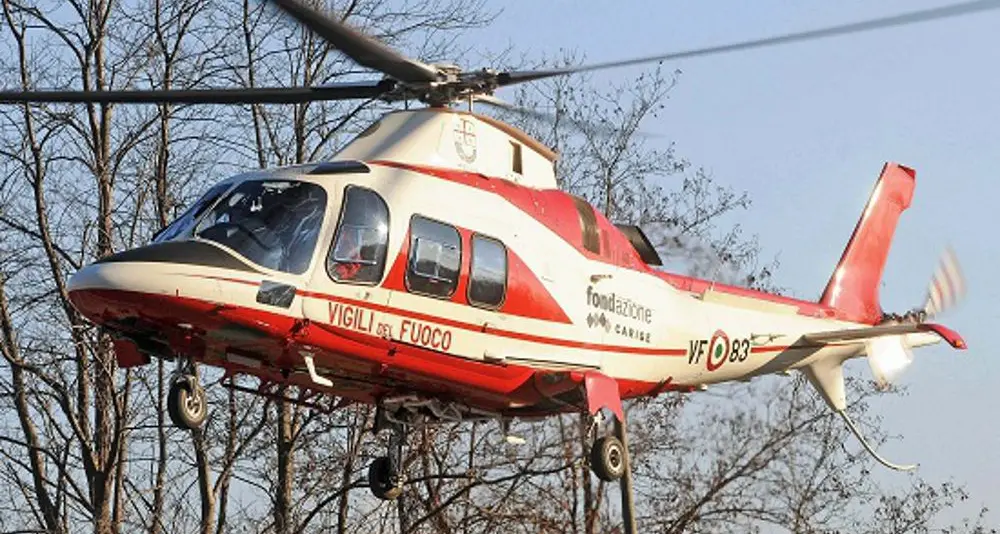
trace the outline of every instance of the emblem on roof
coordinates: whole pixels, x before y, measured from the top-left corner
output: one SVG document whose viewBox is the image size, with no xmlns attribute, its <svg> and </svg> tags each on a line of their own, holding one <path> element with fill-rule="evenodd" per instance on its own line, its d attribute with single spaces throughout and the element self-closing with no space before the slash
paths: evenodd
<svg viewBox="0 0 1000 534">
<path fill-rule="evenodd" d="M 473 163 L 477 156 L 477 138 L 475 130 L 475 122 L 471 119 L 462 117 L 458 119 L 454 132 L 454 138 L 456 151 L 460 158 L 467 163 Z"/>
</svg>

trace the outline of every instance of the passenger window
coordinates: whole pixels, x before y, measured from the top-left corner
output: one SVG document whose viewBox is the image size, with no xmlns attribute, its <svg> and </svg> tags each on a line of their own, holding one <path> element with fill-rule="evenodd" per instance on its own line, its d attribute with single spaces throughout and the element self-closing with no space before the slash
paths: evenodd
<svg viewBox="0 0 1000 534">
<path fill-rule="evenodd" d="M 498 307 L 504 301 L 507 277 L 507 260 L 506 249 L 502 243 L 494 239 L 479 235 L 473 235 L 471 247 L 472 251 L 468 297 L 470 304 L 480 306 L 494 308 Z"/>
<path fill-rule="evenodd" d="M 411 220 L 410 237 L 410 246 L 406 281 L 408 289 L 412 292 L 447 298 L 453 294 L 457 285 L 461 258 L 461 242 L 459 232 L 452 226 L 415 215 Z"/>
<path fill-rule="evenodd" d="M 374 284 L 380 281 L 383 274 L 386 257 L 389 223 L 389 213 L 385 202 L 376 192 L 362 187 L 349 186 L 345 189 L 344 200 L 334 242 L 327 263 L 327 272 L 335 281 L 368 284 Z"/>
</svg>

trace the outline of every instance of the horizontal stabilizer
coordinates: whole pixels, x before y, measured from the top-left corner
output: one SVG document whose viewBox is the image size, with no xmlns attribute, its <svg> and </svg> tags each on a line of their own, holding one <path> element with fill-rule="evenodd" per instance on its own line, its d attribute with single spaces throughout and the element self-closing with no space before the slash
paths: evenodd
<svg viewBox="0 0 1000 534">
<path fill-rule="evenodd" d="M 803 335 L 803 341 L 814 343 L 827 344 L 842 342 L 862 341 L 884 336 L 913 334 L 920 333 L 932 333 L 936 334 L 954 348 L 963 350 L 967 347 L 961 336 L 956 332 L 942 325 L 931 323 L 904 323 L 900 324 L 889 324 L 863 328 L 826 331 Z"/>
</svg>

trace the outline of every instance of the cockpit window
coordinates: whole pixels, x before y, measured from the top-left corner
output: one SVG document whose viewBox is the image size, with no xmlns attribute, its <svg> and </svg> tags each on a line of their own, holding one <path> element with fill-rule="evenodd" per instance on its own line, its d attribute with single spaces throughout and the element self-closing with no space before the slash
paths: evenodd
<svg viewBox="0 0 1000 534">
<path fill-rule="evenodd" d="M 162 242 L 188 236 L 196 220 L 210 207 L 217 201 L 222 194 L 232 186 L 232 182 L 226 182 L 215 185 L 204 194 L 179 217 L 155 235 L 152 240 L 154 242 Z"/>
<path fill-rule="evenodd" d="M 345 191 L 343 209 L 333 245 L 327 263 L 327 271 L 335 281 L 368 284 L 376 283 L 382 278 L 385 262 L 388 237 L 389 219 L 388 209 L 383 199 L 375 191 L 355 186 L 348 186 Z"/>
<path fill-rule="evenodd" d="M 207 214 L 196 230 L 197 237 L 217 242 L 233 250 L 254 263 L 267 268 L 300 275 L 307 269 L 314 252 L 324 216 L 327 194 L 321 186 L 306 182 L 275 180 L 271 181 L 248 181 L 239 185 Z"/>
</svg>

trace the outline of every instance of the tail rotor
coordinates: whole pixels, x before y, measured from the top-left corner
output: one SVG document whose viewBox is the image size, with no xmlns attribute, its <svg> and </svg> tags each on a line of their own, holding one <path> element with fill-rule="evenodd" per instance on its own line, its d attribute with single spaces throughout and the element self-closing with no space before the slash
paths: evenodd
<svg viewBox="0 0 1000 534">
<path fill-rule="evenodd" d="M 961 269 L 953 250 L 949 246 L 943 253 L 930 281 L 924 306 L 903 316 L 887 315 L 885 322 L 922 322 L 934 318 L 944 312 L 955 307 L 964 297 L 966 288 Z M 913 362 L 913 354 L 905 336 L 896 335 L 874 338 L 866 342 L 867 359 L 877 386 L 881 390 L 887 390 L 896 379 Z"/>
<path fill-rule="evenodd" d="M 942 255 L 939 264 L 932 277 L 923 311 L 926 318 L 932 318 L 941 313 L 956 306 L 964 297 L 966 288 L 964 278 L 959 264 L 953 251 L 949 246 Z"/>
</svg>

